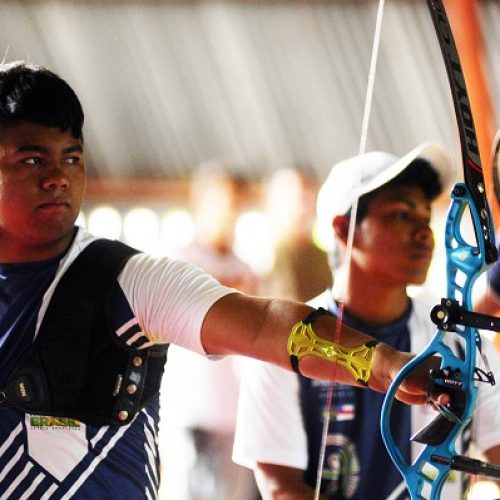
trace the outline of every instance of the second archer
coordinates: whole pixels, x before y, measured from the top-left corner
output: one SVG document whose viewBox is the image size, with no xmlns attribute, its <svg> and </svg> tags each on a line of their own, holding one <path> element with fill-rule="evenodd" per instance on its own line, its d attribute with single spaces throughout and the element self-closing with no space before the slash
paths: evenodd
<svg viewBox="0 0 500 500">
<path fill-rule="evenodd" d="M 343 321 L 403 351 L 421 352 L 436 330 L 429 317 L 431 307 L 407 296 L 407 285 L 424 284 L 434 248 L 434 237 L 430 226 L 432 202 L 454 178 L 453 162 L 449 154 L 436 144 L 425 143 L 401 158 L 382 152 L 372 152 L 346 160 L 335 166 L 320 191 L 318 198 L 318 221 L 331 229 L 334 241 L 331 253 L 331 264 L 334 275 L 334 287 L 312 301 L 316 307 L 321 306 L 336 314 L 339 310 L 339 298 L 344 302 Z M 249 361 L 243 380 L 234 457 L 238 463 L 254 468 L 263 498 L 295 500 L 313 499 L 318 467 L 321 472 L 322 499 L 344 499 L 365 500 L 369 498 L 400 500 L 408 496 L 402 477 L 390 459 L 380 435 L 378 423 L 384 395 L 336 384 L 333 390 L 333 400 L 323 463 L 319 463 L 324 416 L 328 409 L 329 385 L 318 381 L 312 381 L 266 364 Z M 494 463 L 500 463 L 500 389 L 488 387 L 485 395 L 480 395 L 477 420 L 480 431 L 474 438 L 476 446 Z M 435 414 L 427 407 L 412 408 L 394 403 L 392 421 L 397 423 L 393 432 L 403 454 L 409 459 L 419 446 L 410 444 L 409 436 Z M 351 259 L 346 254 L 349 224 L 357 186 L 360 194 Z M 461 478 L 455 473 L 444 490 L 449 499 L 460 499 Z M 488 356 L 495 374 L 500 374 L 498 356 L 493 353 Z"/>
</svg>

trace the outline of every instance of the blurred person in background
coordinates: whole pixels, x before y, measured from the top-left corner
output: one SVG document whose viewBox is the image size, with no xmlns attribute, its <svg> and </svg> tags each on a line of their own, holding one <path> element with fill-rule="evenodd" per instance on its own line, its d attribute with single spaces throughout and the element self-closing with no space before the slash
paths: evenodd
<svg viewBox="0 0 500 500">
<path fill-rule="evenodd" d="M 425 143 L 401 158 L 384 152 L 373 152 L 348 159 L 334 166 L 318 195 L 318 220 L 334 234 L 331 258 L 335 280 L 333 287 L 309 302 L 316 307 L 323 307 L 336 315 L 341 314 L 344 322 L 361 331 L 369 331 L 379 340 L 405 351 L 420 352 L 434 335 L 436 328 L 430 318 L 430 306 L 408 296 L 407 285 L 424 283 L 431 261 L 434 239 L 431 227 L 431 204 L 454 177 L 453 160 L 447 151 L 435 144 Z M 234 454 L 235 461 L 254 469 L 263 499 L 312 500 L 320 470 L 322 500 L 366 500 L 370 498 L 400 500 L 409 498 L 403 479 L 388 454 L 379 431 L 380 414 L 384 395 L 338 384 L 333 387 L 321 381 L 310 380 L 266 363 L 247 359 L 243 370 Z M 497 387 L 480 388 L 477 417 L 479 433 L 472 439 L 493 463 L 500 463 L 500 392 Z M 393 436 L 407 463 L 419 445 L 410 441 L 410 436 L 436 415 L 427 407 L 410 407 L 394 401 L 391 420 L 399 423 Z M 348 234 L 355 194 L 359 190 L 360 195 L 350 260 L 347 251 Z M 461 486 L 460 474 L 451 474 L 444 491 L 447 498 L 459 499 Z M 500 377 L 499 361 L 492 348 L 485 344 L 488 359 L 495 374 Z M 324 459 L 320 464 L 320 452 L 326 413 L 330 414 Z M 333 397 L 332 407 L 328 405 L 331 393 Z"/>
<path fill-rule="evenodd" d="M 164 467 L 162 490 L 169 493 L 164 498 L 175 500 L 254 500 L 258 494 L 253 474 L 249 470 L 234 463 L 231 458 L 234 435 L 239 385 L 237 358 L 230 356 L 215 362 L 173 345 L 170 350 L 162 392 L 162 435 Z M 244 180 L 230 173 L 223 163 L 208 161 L 199 165 L 192 174 L 190 188 L 190 204 L 195 224 L 195 241 L 183 250 L 177 257 L 196 265 L 213 276 L 222 284 L 250 294 L 257 293 L 258 277 L 249 266 L 238 258 L 233 251 L 234 227 L 241 208 L 245 187 Z"/>
<path fill-rule="evenodd" d="M 327 254 L 316 245 L 313 239 L 314 223 L 317 217 L 315 211 L 317 188 L 314 178 L 301 167 L 279 169 L 270 178 L 265 189 L 265 209 L 270 218 L 276 240 L 274 252 L 274 265 L 262 280 L 259 290 L 262 296 L 275 296 L 303 301 L 309 300 L 331 286 L 332 276 L 327 260 Z"/>
</svg>

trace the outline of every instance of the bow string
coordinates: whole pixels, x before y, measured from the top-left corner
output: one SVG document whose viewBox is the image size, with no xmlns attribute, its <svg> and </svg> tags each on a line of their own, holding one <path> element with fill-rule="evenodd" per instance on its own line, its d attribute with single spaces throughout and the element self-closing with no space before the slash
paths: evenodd
<svg viewBox="0 0 500 500">
<path fill-rule="evenodd" d="M 382 24 L 385 5 L 385 0 L 379 0 L 378 4 L 367 83 L 362 121 L 358 154 L 365 154 L 366 148 L 372 104 L 379 49 L 380 45 Z M 334 395 L 334 383 L 330 383 L 324 415 L 321 442 L 320 446 L 314 496 L 314 500 L 318 500 L 321 493 L 321 486 L 322 482 L 326 449 L 331 418 Z M 337 321 L 334 336 L 334 342 L 339 343 L 343 324 L 344 304 L 343 298 L 345 296 L 350 278 L 349 270 L 341 291 L 337 291 L 339 296 L 335 297 L 338 306 Z M 356 196 L 353 201 L 351 208 L 351 213 L 346 248 L 346 254 L 345 258 L 348 263 L 351 262 L 356 219 L 358 204 L 358 196 Z M 332 380 L 336 379 L 337 362 L 332 365 Z M 359 187 L 361 183 L 361 179 L 359 176 L 355 181 L 356 191 L 359 191 Z"/>
</svg>

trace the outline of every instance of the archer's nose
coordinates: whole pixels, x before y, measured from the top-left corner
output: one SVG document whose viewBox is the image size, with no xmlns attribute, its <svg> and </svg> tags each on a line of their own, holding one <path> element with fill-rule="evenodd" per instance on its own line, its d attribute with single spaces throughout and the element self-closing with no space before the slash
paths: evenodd
<svg viewBox="0 0 500 500">
<path fill-rule="evenodd" d="M 416 229 L 414 233 L 414 242 L 417 243 L 429 245 L 434 245 L 434 236 L 432 230 L 429 225 L 423 225 Z"/>
<path fill-rule="evenodd" d="M 51 191 L 59 189 L 62 190 L 66 190 L 69 186 L 69 181 L 67 176 L 63 170 L 59 168 L 53 168 L 48 174 L 43 181 L 42 184 L 43 189 Z"/>
</svg>

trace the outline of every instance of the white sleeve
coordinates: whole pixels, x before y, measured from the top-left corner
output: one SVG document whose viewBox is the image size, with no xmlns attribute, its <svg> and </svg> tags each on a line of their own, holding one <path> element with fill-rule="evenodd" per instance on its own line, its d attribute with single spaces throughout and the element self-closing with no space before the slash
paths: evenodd
<svg viewBox="0 0 500 500">
<path fill-rule="evenodd" d="M 480 451 L 484 451 L 495 446 L 500 445 L 500 413 L 498 410 L 500 406 L 500 354 L 488 339 L 483 338 L 483 350 L 487 358 L 496 380 L 496 385 L 492 386 L 486 383 L 478 383 L 479 387 L 478 398 L 475 411 L 473 414 L 473 440 Z M 478 365 L 483 368 L 482 362 L 478 356 Z"/>
<path fill-rule="evenodd" d="M 254 469 L 257 462 L 288 466 L 304 470 L 307 466 L 307 444 L 299 401 L 299 387 L 298 376 L 294 373 L 267 363 L 245 358 L 242 363 L 240 391 L 233 457 L 236 463 Z"/>
<path fill-rule="evenodd" d="M 199 353 L 204 353 L 201 341 L 201 327 L 205 316 L 210 307 L 223 296 L 237 291 L 221 285 L 213 278 L 195 266 L 188 263 L 167 258 L 159 258 L 141 253 L 130 258 L 118 278 L 120 284 L 143 331 L 153 343 L 172 343 Z"/>
</svg>

